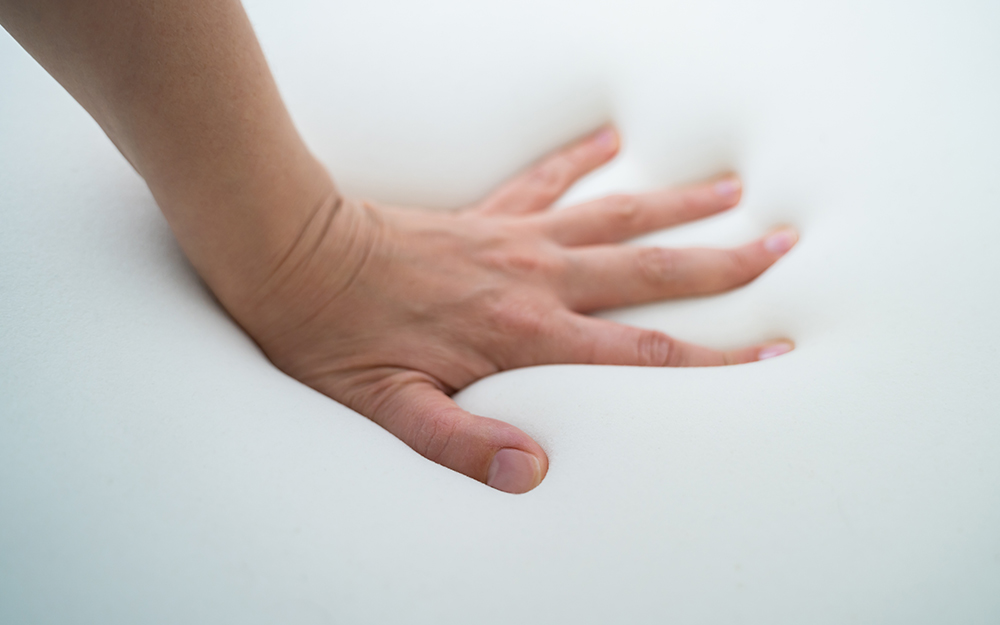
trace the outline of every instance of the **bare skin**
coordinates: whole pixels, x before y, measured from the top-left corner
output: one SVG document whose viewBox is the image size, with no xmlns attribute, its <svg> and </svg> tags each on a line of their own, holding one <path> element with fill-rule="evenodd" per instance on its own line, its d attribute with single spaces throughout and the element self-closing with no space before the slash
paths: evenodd
<svg viewBox="0 0 1000 625">
<path fill-rule="evenodd" d="M 558 211 L 547 210 L 577 179 L 612 159 L 620 146 L 616 131 L 608 126 L 540 161 L 477 204 L 455 213 L 389 207 L 342 196 L 299 138 L 280 99 L 243 9 L 236 0 L 168 0 L 151 5 L 124 0 L 0 0 L 0 22 L 97 120 L 150 187 L 188 257 L 228 311 L 281 370 L 377 422 L 427 458 L 503 491 L 522 494 L 540 484 L 549 466 L 545 451 L 519 428 L 461 410 L 449 395 L 497 371 L 542 364 L 575 363 L 651 366 L 702 366 L 746 363 L 786 353 L 793 345 L 783 340 L 724 353 L 682 342 L 663 334 L 585 316 L 599 309 L 729 290 L 752 280 L 795 245 L 796 232 L 785 228 L 738 248 L 728 250 L 639 248 L 618 245 L 637 235 L 718 213 L 739 203 L 740 181 L 730 174 L 701 184 L 640 195 L 613 196 Z"/>
</svg>

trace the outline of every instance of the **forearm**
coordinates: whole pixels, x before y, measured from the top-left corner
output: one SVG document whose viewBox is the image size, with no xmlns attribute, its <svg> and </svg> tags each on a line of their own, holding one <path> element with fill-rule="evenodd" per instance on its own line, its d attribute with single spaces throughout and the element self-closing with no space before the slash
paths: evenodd
<svg viewBox="0 0 1000 625">
<path fill-rule="evenodd" d="M 239 297 L 240 286 L 265 275 L 294 240 L 318 205 L 333 203 L 335 190 L 323 167 L 313 158 L 298 135 L 283 104 L 246 15 L 237 0 L 0 0 L 0 20 L 5 28 L 81 103 L 145 180 L 191 261 L 222 300 Z"/>
</svg>

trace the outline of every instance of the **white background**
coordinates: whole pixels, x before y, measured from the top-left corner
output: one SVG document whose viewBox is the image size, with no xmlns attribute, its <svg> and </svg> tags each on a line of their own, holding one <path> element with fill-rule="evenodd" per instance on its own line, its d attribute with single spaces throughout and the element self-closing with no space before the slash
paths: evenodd
<svg viewBox="0 0 1000 625">
<path fill-rule="evenodd" d="M 721 348 L 787 335 L 799 344 L 790 356 L 739 367 L 679 370 L 559 366 L 513 371 L 482 380 L 457 397 L 472 412 L 510 421 L 536 437 L 550 454 L 550 473 L 538 490 L 509 496 L 430 463 L 366 420 L 279 373 L 224 313 L 186 263 L 144 185 L 88 116 L 4 33 L 0 44 L 0 623 L 997 623 L 1000 618 L 1000 9 L 996 2 L 506 1 L 252 2 L 248 8 L 285 98 L 304 136 L 347 192 L 394 202 L 456 208 L 546 152 L 609 119 L 619 124 L 625 147 L 618 163 L 581 184 L 572 197 L 641 190 L 735 169 L 746 179 L 745 203 L 729 214 L 645 241 L 731 245 L 786 222 L 802 230 L 801 244 L 758 281 L 732 294 L 606 313 L 612 317 Z"/>
</svg>

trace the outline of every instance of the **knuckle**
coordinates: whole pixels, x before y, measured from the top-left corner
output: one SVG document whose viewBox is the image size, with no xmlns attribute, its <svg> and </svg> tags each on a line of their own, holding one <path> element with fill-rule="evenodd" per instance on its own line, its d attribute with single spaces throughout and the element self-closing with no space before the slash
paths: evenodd
<svg viewBox="0 0 1000 625">
<path fill-rule="evenodd" d="M 545 331 L 545 316 L 536 306 L 515 300 L 502 300 L 494 304 L 490 314 L 490 319 L 494 328 L 502 335 L 506 336 L 529 337 L 538 337 Z"/>
<path fill-rule="evenodd" d="M 445 414 L 431 414 L 421 420 L 417 427 L 412 440 L 412 446 L 419 453 L 430 460 L 437 462 L 441 461 L 453 439 L 457 428 L 456 420 Z"/>
<path fill-rule="evenodd" d="M 683 215 L 688 217 L 702 213 L 708 204 L 705 200 L 704 196 L 693 189 L 688 188 L 679 191 L 675 198 L 676 209 Z"/>
<path fill-rule="evenodd" d="M 533 274 L 543 271 L 546 267 L 546 262 L 544 258 L 539 255 L 529 252 L 509 252 L 502 255 L 500 259 L 500 263 L 506 272 L 518 274 Z"/>
<path fill-rule="evenodd" d="M 636 270 L 640 278 L 646 283 L 653 286 L 662 286 L 673 281 L 677 267 L 677 254 L 672 250 L 661 248 L 639 248 L 635 256 Z"/>
<path fill-rule="evenodd" d="M 728 285 L 737 286 L 745 284 L 754 278 L 758 272 L 756 267 L 749 256 L 744 252 L 740 250 L 730 250 L 726 252 L 726 281 Z"/>
<path fill-rule="evenodd" d="M 555 198 L 562 194 L 572 181 L 572 173 L 570 164 L 563 156 L 546 162 L 533 169 L 529 178 L 529 183 L 536 193 L 548 198 Z"/>
<path fill-rule="evenodd" d="M 549 277 L 557 275 L 566 270 L 566 260 L 558 255 L 537 249 L 524 248 L 497 250 L 484 254 L 485 263 L 494 269 L 506 274 L 512 274 L 521 276 L 538 274 Z"/>
<path fill-rule="evenodd" d="M 674 348 L 674 342 L 669 336 L 661 332 L 648 330 L 639 333 L 637 343 L 637 363 L 644 366 L 668 366 L 673 356 Z"/>
<path fill-rule="evenodd" d="M 608 222 L 620 230 L 625 231 L 630 231 L 634 230 L 638 227 L 641 216 L 640 206 L 636 197 L 628 194 L 618 194 L 606 198 L 607 208 L 606 215 Z"/>
</svg>

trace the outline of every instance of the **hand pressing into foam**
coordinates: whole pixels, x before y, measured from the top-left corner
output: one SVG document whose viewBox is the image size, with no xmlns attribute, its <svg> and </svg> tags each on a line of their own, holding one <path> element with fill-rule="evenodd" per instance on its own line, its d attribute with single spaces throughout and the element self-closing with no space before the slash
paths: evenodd
<svg viewBox="0 0 1000 625">
<path fill-rule="evenodd" d="M 537 443 L 515 426 L 463 411 L 449 395 L 492 373 L 526 366 L 566 363 L 654 366 L 705 366 L 747 363 L 790 351 L 791 343 L 783 341 L 724 352 L 688 344 L 661 333 L 586 316 L 587 312 L 663 299 L 722 292 L 752 281 L 794 245 L 797 234 L 785 228 L 736 249 L 668 249 L 617 245 L 637 235 L 712 215 L 736 205 L 742 192 L 738 178 L 727 176 L 697 185 L 638 195 L 616 195 L 558 211 L 545 210 L 576 180 L 614 157 L 619 141 L 613 128 L 605 128 L 541 161 L 471 208 L 453 214 L 383 206 L 332 196 L 313 214 L 302 234 L 266 280 L 228 308 L 281 370 L 375 421 L 425 457 L 505 492 L 522 493 L 537 487 L 547 472 L 547 455 Z"/>
<path fill-rule="evenodd" d="M 585 316 L 590 311 L 675 297 L 721 292 L 751 281 L 796 243 L 796 233 L 786 229 L 734 250 L 634 248 L 616 245 L 634 236 L 723 211 L 739 202 L 740 183 L 733 177 L 651 194 L 614 196 L 555 212 L 545 210 L 578 178 L 611 159 L 619 147 L 616 132 L 608 127 L 544 160 L 473 207 L 455 214 L 387 207 L 341 198 L 328 174 L 301 140 L 281 99 L 250 24 L 238 0 L 161 0 L 155 5 L 127 0 L 58 1 L 13 0 L 0 3 L 0 22 L 93 116 L 149 187 L 189 260 L 225 307 L 282 370 L 379 423 L 425 457 L 501 490 L 520 494 L 535 487 L 547 473 L 547 457 L 541 447 L 514 426 L 464 412 L 449 396 L 486 375 L 513 368 L 556 363 L 679 366 L 738 364 L 778 355 L 793 347 L 784 341 L 724 353 L 676 341 L 667 335 Z"/>
</svg>

